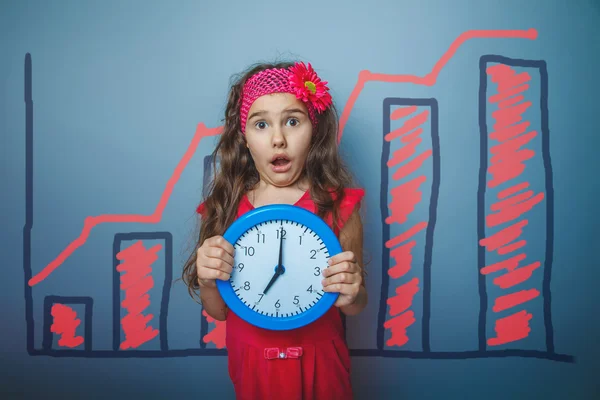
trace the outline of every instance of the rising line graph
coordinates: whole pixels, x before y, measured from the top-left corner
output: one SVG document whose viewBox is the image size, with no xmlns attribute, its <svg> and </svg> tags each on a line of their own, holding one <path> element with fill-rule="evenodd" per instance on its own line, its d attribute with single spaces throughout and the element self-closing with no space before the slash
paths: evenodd
<svg viewBox="0 0 600 400">
<path fill-rule="evenodd" d="M 167 183 L 165 188 L 153 213 L 149 215 L 135 214 L 108 214 L 87 217 L 84 221 L 84 226 L 80 235 L 64 248 L 58 256 L 33 276 L 30 263 L 31 238 L 30 233 L 33 222 L 32 207 L 33 209 L 31 166 L 27 165 L 26 189 L 27 219 L 24 229 L 24 255 L 26 275 L 26 294 L 34 286 L 43 281 L 70 257 L 73 252 L 86 243 L 94 227 L 108 223 L 135 223 L 154 224 L 160 222 L 165 208 L 177 182 L 193 156 L 199 144 L 202 139 L 220 134 L 222 127 L 209 128 L 203 123 L 199 123 L 191 142 Z M 338 138 L 338 145 L 341 141 L 344 130 L 352 110 L 359 96 L 367 82 L 411 83 L 419 85 L 432 86 L 436 83 L 439 73 L 455 54 L 460 47 L 469 40 L 478 39 L 510 38 L 536 40 L 538 31 L 532 28 L 527 30 L 470 30 L 463 33 L 454 40 L 448 49 L 435 64 L 431 71 L 422 77 L 415 75 L 373 73 L 365 69 L 359 73 L 359 78 L 344 107 L 340 119 Z M 29 136 L 29 127 L 27 127 L 27 148 L 28 162 L 33 162 L 28 155 L 32 156 L 32 140 Z M 32 107 L 31 93 L 26 98 L 26 107 Z M 31 62 L 31 56 L 27 53 L 26 62 Z M 26 83 L 26 87 L 32 83 Z"/>
</svg>

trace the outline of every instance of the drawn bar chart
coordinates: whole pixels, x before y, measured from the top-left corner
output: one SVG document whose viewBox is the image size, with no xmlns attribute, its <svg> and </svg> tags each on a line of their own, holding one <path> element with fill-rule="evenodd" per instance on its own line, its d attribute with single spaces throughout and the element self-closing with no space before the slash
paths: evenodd
<svg viewBox="0 0 600 400">
<path fill-rule="evenodd" d="M 480 59 L 479 115 L 480 135 L 480 166 L 477 195 L 477 259 L 471 268 L 478 279 L 479 301 L 478 340 L 474 340 L 472 350 L 443 352 L 431 348 L 431 310 L 431 276 L 433 236 L 436 220 L 440 174 L 440 151 L 438 139 L 438 105 L 435 99 L 385 98 L 382 158 L 374 161 L 380 165 L 382 186 L 379 205 L 382 217 L 382 294 L 371 298 L 380 305 L 372 328 L 377 341 L 367 348 L 350 348 L 352 356 L 461 359 L 491 357 L 529 357 L 574 363 L 574 356 L 555 353 L 550 298 L 553 238 L 553 195 L 549 145 L 547 93 L 548 81 L 545 62 L 511 59 L 499 56 L 485 56 Z M 172 238 L 169 232 L 117 233 L 114 238 L 112 271 L 107 264 L 108 281 L 112 272 L 112 294 L 107 286 L 108 313 L 106 322 L 101 312 L 91 313 L 94 305 L 101 311 L 102 298 L 74 297 L 64 290 L 63 295 L 40 293 L 35 288 L 41 284 L 86 243 L 97 225 L 125 223 L 154 224 L 162 221 L 163 212 L 180 177 L 203 139 L 220 135 L 222 127 L 208 128 L 200 122 L 189 145 L 168 181 L 152 214 L 107 214 L 86 217 L 82 231 L 45 264 L 32 268 L 33 188 L 34 140 L 31 54 L 26 54 L 24 67 L 26 216 L 23 231 L 23 252 L 28 354 L 60 357 L 179 357 L 227 354 L 223 341 L 225 323 L 213 320 L 202 311 L 199 344 L 193 348 L 169 346 L 167 338 L 167 318 L 173 270 Z M 530 29 L 467 31 L 458 37 L 428 73 L 417 75 L 387 74 L 362 71 L 340 118 L 339 142 L 354 105 L 367 82 L 407 83 L 434 88 L 440 72 L 465 42 L 475 38 L 537 39 L 537 31 Z M 92 347 L 92 323 L 94 323 L 95 345 L 102 340 L 96 332 L 101 325 L 107 327 L 108 347 Z M 39 322 L 43 322 L 42 335 L 34 335 Z M 205 164 L 205 179 L 213 173 Z M 134 289 L 133 280 L 146 283 Z M 146 260 L 143 264 L 132 260 L 139 256 Z M 43 318 L 38 319 L 36 312 L 43 309 Z M 453 105 L 441 104 L 444 109 Z"/>
</svg>

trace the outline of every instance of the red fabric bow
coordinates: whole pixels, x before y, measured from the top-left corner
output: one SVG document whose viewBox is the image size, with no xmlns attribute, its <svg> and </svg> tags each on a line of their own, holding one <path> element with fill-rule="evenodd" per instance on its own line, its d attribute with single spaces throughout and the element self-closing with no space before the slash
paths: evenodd
<svg viewBox="0 0 600 400">
<path fill-rule="evenodd" d="M 281 349 L 277 347 L 270 348 L 264 348 L 264 357 L 270 360 L 275 359 L 298 358 L 302 356 L 302 347 L 289 347 L 285 349 Z"/>
</svg>

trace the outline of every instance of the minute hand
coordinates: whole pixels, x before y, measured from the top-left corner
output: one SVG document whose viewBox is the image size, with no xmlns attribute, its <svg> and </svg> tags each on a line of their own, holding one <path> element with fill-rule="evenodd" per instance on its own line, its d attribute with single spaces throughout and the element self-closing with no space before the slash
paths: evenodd
<svg viewBox="0 0 600 400">
<path fill-rule="evenodd" d="M 279 258 L 275 273 L 268 284 L 266 288 L 264 289 L 263 294 L 266 294 L 267 292 L 277 279 L 283 272 L 284 270 L 282 264 L 282 247 L 283 233 L 280 238 Z"/>
</svg>

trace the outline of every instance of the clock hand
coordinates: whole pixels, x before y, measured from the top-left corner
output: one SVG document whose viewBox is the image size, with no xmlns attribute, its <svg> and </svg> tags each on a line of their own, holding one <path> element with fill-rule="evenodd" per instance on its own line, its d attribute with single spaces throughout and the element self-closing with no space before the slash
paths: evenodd
<svg viewBox="0 0 600 400">
<path fill-rule="evenodd" d="M 282 247 L 283 233 L 280 238 L 279 257 L 278 264 L 276 268 L 276 270 L 272 278 L 265 289 L 264 288 L 263 294 L 266 294 L 267 292 L 277 279 L 283 272 L 282 259 Z"/>
<path fill-rule="evenodd" d="M 282 250 L 283 232 L 283 228 L 282 230 L 280 240 L 279 255 L 278 266 L 278 270 L 282 270 Z"/>
<path fill-rule="evenodd" d="M 266 294 L 267 292 L 281 274 L 279 268 L 277 268 L 273 276 L 270 281 L 266 287 L 263 292 L 263 294 Z"/>
</svg>

